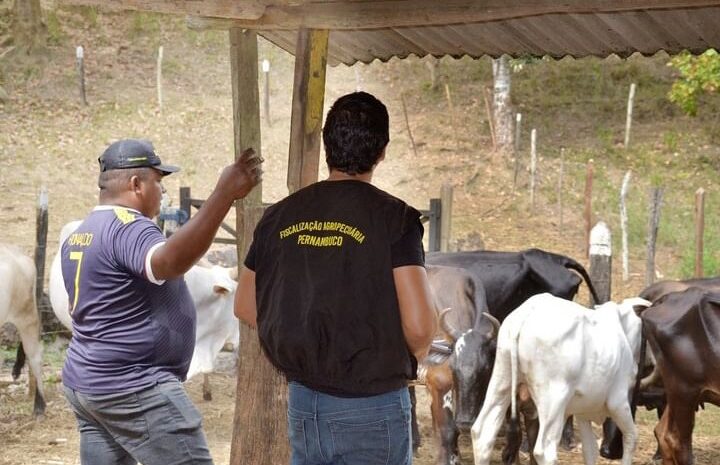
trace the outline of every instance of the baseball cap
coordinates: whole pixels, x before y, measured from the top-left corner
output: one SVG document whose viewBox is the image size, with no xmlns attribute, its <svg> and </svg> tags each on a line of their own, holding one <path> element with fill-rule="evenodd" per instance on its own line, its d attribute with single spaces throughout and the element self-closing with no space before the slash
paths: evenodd
<svg viewBox="0 0 720 465">
<path fill-rule="evenodd" d="M 176 166 L 163 164 L 155 152 L 151 142 L 143 139 L 124 139 L 112 143 L 103 153 L 98 159 L 101 172 L 118 169 L 125 169 L 149 167 L 157 170 L 166 175 L 179 171 L 181 169 Z"/>
</svg>

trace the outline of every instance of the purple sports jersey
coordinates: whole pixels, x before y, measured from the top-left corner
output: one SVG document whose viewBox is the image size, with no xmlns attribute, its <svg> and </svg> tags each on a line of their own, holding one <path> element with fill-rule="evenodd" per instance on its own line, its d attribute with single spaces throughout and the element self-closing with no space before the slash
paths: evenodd
<svg viewBox="0 0 720 465">
<path fill-rule="evenodd" d="M 83 393 L 98 394 L 140 390 L 161 381 L 175 378 L 185 381 L 195 343 L 196 310 L 183 277 L 162 282 L 155 279 L 149 265 L 152 251 L 166 240 L 154 222 L 137 211 L 122 207 L 98 206 L 66 240 L 61 249 L 62 272 L 73 322 L 73 337 L 68 348 L 62 379 L 66 386 Z"/>
</svg>

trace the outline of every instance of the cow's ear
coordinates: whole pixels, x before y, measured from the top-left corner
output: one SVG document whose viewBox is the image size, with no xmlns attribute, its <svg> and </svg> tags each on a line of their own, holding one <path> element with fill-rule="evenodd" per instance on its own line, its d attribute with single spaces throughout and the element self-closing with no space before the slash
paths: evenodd
<svg viewBox="0 0 720 465">
<path fill-rule="evenodd" d="M 224 295 L 228 294 L 231 290 L 225 286 L 224 286 L 217 284 L 213 286 L 213 292 L 216 294 Z"/>
</svg>

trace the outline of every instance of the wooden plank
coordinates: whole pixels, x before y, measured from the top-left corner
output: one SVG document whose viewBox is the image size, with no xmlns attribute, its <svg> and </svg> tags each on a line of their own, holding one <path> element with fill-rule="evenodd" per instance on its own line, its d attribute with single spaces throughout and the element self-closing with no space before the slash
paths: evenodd
<svg viewBox="0 0 720 465">
<path fill-rule="evenodd" d="M 234 465 L 247 464 L 268 465 L 289 462 L 286 416 L 286 387 L 283 378 L 273 369 L 261 350 L 256 332 L 245 325 L 241 326 L 233 439 L 231 445 L 230 463 Z M 258 83 L 258 54 L 256 32 L 247 30 L 231 29 L 229 34 L 233 107 L 235 158 L 248 148 L 252 147 L 261 156 L 260 110 Z M 258 185 L 245 199 L 236 203 L 237 211 L 236 229 L 240 234 L 237 241 L 239 264 L 243 261 L 251 240 L 253 231 L 262 213 L 262 185 Z M 269 436 L 273 441 L 266 441 Z"/>
<path fill-rule="evenodd" d="M 329 31 L 301 29 L 298 33 L 295 64 L 295 74 L 293 92 L 287 185 L 291 193 L 316 181 L 318 176 L 325 83 Z"/>
<path fill-rule="evenodd" d="M 259 19 L 264 14 L 267 2 L 252 0 L 237 1 L 233 0 L 185 0 L 180 2 L 176 0 L 61 0 L 57 3 L 68 5 L 78 5 L 101 6 L 109 10 L 127 10 L 146 11 L 162 13 L 232 18 Z"/>
<path fill-rule="evenodd" d="M 298 2 L 292 5 L 267 5 L 261 17 L 255 18 L 228 15 L 218 7 L 218 13 L 195 16 L 212 16 L 212 18 L 188 18 L 190 28 L 218 28 L 241 27 L 262 30 L 302 28 L 340 30 L 369 29 L 475 23 L 523 18 L 552 14 L 590 14 L 677 9 L 686 9 L 717 6 L 717 2 L 709 0 L 657 0 L 651 1 L 631 0 L 581 1 L 569 3 L 548 0 L 536 1 L 531 0 L 513 1 L 494 0 L 479 2 L 472 0 L 452 0 L 441 2 L 434 0 L 387 0 L 383 1 L 340 1 L 334 2 L 312 1 Z M 99 0 L 61 0 L 67 2 L 87 4 L 104 3 Z M 173 5 L 177 13 L 193 15 L 184 5 Z M 170 3 L 170 0 L 154 2 L 134 0 L 126 0 L 122 3 Z M 217 1 L 207 3 L 207 10 Z M 235 2 L 242 5 L 246 2 Z"/>
</svg>

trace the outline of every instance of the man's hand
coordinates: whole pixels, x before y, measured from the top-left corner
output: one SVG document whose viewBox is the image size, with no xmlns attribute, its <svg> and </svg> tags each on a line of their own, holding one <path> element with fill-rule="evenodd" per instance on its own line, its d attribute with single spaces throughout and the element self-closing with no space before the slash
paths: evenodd
<svg viewBox="0 0 720 465">
<path fill-rule="evenodd" d="M 264 160 L 255 153 L 254 149 L 248 147 L 235 162 L 224 169 L 218 181 L 216 190 L 230 196 L 234 199 L 243 199 L 262 179 L 262 163 Z"/>
</svg>

